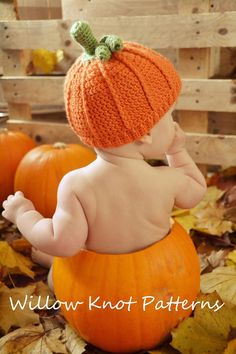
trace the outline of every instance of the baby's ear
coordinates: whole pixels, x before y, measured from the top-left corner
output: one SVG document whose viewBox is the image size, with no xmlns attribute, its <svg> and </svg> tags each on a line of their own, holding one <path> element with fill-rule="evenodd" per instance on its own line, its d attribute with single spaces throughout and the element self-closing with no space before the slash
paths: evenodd
<svg viewBox="0 0 236 354">
<path fill-rule="evenodd" d="M 144 143 L 151 145 L 152 143 L 152 136 L 151 132 L 148 132 L 147 134 L 143 136 L 139 139 L 138 140 L 139 142 Z"/>
</svg>

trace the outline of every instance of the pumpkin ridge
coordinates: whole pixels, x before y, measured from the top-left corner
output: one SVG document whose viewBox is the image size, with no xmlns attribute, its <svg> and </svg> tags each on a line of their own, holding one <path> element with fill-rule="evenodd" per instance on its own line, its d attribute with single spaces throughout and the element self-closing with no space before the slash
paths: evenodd
<svg viewBox="0 0 236 354">
<path fill-rule="evenodd" d="M 102 274 L 101 278 L 99 279 L 100 283 L 100 285 L 99 289 L 98 294 L 103 294 L 105 289 L 104 289 L 106 285 L 110 286 L 106 283 L 108 283 L 106 280 L 107 272 L 106 261 L 107 261 L 104 256 L 103 262 L 101 267 L 102 271 L 99 273 Z M 93 327 L 93 323 L 91 320 L 91 325 L 94 329 L 94 331 L 92 335 L 94 338 L 94 334 L 96 337 L 96 330 L 94 325 Z M 109 299 L 104 299 L 107 300 L 111 300 Z M 96 268 L 96 264 L 95 267 L 93 268 Z M 96 273 L 96 270 L 95 271 Z"/>
<path fill-rule="evenodd" d="M 167 255 L 168 255 L 170 251 L 165 245 L 166 244 L 162 244 L 160 250 L 159 249 L 159 254 L 161 254 L 161 258 L 158 259 L 158 264 L 160 269 L 167 269 L 169 274 L 168 262 L 168 258 Z M 159 330 L 160 332 L 165 334 L 166 336 L 166 332 L 171 328 L 171 324 L 173 323 L 173 319 L 174 313 L 170 312 L 168 317 L 165 322 L 164 326 L 160 321 L 159 324 Z M 163 285 L 161 284 L 165 283 L 165 279 L 162 274 L 158 273 L 157 278 L 157 282 L 159 290 L 158 291 L 161 291 L 163 289 Z M 166 288 L 166 290 L 164 287 L 164 290 L 158 298 L 158 301 L 163 299 L 163 297 L 166 293 L 166 291 L 169 285 L 167 283 Z M 157 290 L 150 294 L 154 296 L 157 291 Z M 173 240 L 172 238 L 171 243 L 172 245 Z M 152 253 L 152 258 L 154 257 Z M 168 237 L 168 236 L 169 235 L 165 236 Z"/>
<path fill-rule="evenodd" d="M 90 132 L 91 132 L 96 135 L 96 130 L 94 130 L 93 126 L 92 126 L 90 121 L 88 117 L 88 110 L 86 102 L 86 98 L 87 98 L 86 94 L 85 85 L 87 69 L 89 65 L 89 62 L 86 62 L 84 65 L 82 74 L 81 75 L 81 93 L 83 105 L 84 115 L 87 122 L 88 128 L 89 126 Z"/>
<path fill-rule="evenodd" d="M 145 97 L 146 97 L 147 102 L 149 105 L 152 111 L 155 112 L 155 110 L 153 108 L 148 96 L 145 88 L 141 79 L 141 75 L 139 75 L 139 72 L 134 70 L 133 67 L 128 64 L 128 62 L 124 62 L 122 59 L 121 55 L 120 54 L 118 58 L 118 55 L 116 59 L 122 63 L 123 65 L 127 66 L 132 73 L 136 76 L 139 82 Z M 127 52 L 128 54 L 128 51 Z"/>
<path fill-rule="evenodd" d="M 120 111 L 117 103 L 115 99 L 116 96 L 112 94 L 112 92 L 111 88 L 109 84 L 109 82 L 106 78 L 104 74 L 105 72 L 104 66 L 100 61 L 96 61 L 98 62 L 96 63 L 99 69 L 104 81 L 105 82 L 108 89 L 110 93 L 117 110 L 119 113 L 120 117 L 122 117 L 121 111 Z M 126 127 L 123 119 L 121 119 L 122 123 L 125 129 L 125 127 Z"/>
<path fill-rule="evenodd" d="M 102 273 L 100 270 L 102 267 L 103 269 L 106 267 L 104 266 L 105 260 L 103 260 L 103 264 L 98 269 L 96 253 L 94 257 L 93 256 L 93 261 L 90 267 L 90 272 L 92 272 L 93 276 L 97 278 L 96 274 L 99 270 L 99 274 L 103 274 L 101 275 L 103 276 L 98 279 L 96 279 L 96 282 L 98 283 L 99 280 L 101 287 L 100 285 L 99 290 L 101 295 L 103 292 L 103 287 L 102 289 L 104 282 L 104 271 Z M 92 330 L 92 332 L 90 332 L 90 336 L 93 337 L 94 337 L 94 332 L 96 334 L 96 332 L 95 323 L 94 325 L 90 315 L 91 313 L 91 311 L 90 311 L 87 317 L 87 321 L 88 325 Z M 98 293 L 98 286 L 99 284 L 96 284 L 96 289 L 97 290 L 93 289 L 95 293 Z M 93 345 L 93 340 L 90 341 L 90 339 L 88 336 L 88 342 L 91 342 Z M 87 295 L 92 295 L 87 293 L 89 292 L 86 292 Z M 89 259 L 89 257 L 86 258 Z M 86 278 L 89 279 L 89 278 L 90 277 Z M 95 334 L 95 338 L 96 336 Z"/>
<path fill-rule="evenodd" d="M 155 100 L 152 96 L 153 96 L 153 90 L 151 96 L 150 94 L 150 87 L 146 86 L 145 83 L 148 80 L 141 75 L 139 70 L 136 70 L 136 66 L 132 63 L 132 65 L 128 65 L 130 64 L 128 63 L 132 61 L 125 58 L 125 57 L 118 53 L 116 55 L 119 60 L 120 61 L 124 63 L 136 76 L 140 82 L 140 84 L 143 90 L 144 94 L 147 99 L 148 102 L 151 109 L 155 114 L 152 125 L 150 128 L 150 130 L 153 126 L 155 124 L 162 118 L 167 111 L 169 109 L 163 109 L 161 112 L 157 110 L 161 108 L 156 104 L 155 105 Z M 164 74 L 161 70 L 159 70 L 160 74 L 164 77 L 164 79 L 169 87 L 170 87 L 167 80 L 165 75 Z M 145 56 L 139 55 L 139 57 L 143 60 L 147 61 L 150 59 Z M 137 55 L 128 50 L 124 51 L 129 54 Z M 154 68 L 158 68 L 153 61 L 149 61 L 156 67 Z M 125 64 L 124 61 L 124 57 L 125 59 Z M 161 114 L 161 117 L 158 116 Z M 157 89 L 158 91 L 158 86 Z M 154 107 L 157 106 L 159 107 Z"/>
<path fill-rule="evenodd" d="M 158 66 L 151 56 L 151 55 L 150 50 L 146 50 L 150 53 L 148 56 L 142 53 L 142 49 L 143 50 L 145 49 L 141 47 L 139 48 L 132 46 L 132 42 L 128 42 L 129 44 L 129 48 L 125 48 L 122 50 L 136 54 L 145 59 L 147 59 L 152 63 L 154 64 L 158 71 L 159 70 L 165 78 L 171 93 L 174 88 L 175 88 L 174 84 L 172 88 L 172 86 L 169 79 L 161 68 L 161 66 Z M 173 104 L 175 102 L 175 98 L 173 98 L 173 93 L 172 96 L 172 102 L 168 102 L 169 104 Z M 162 60 L 166 58 L 162 56 Z M 169 107 L 167 103 L 167 105 L 167 110 Z M 154 51 L 157 55 L 159 54 Z"/>
<path fill-rule="evenodd" d="M 72 114 L 71 107 L 71 93 L 73 92 L 72 88 L 74 85 L 73 77 L 74 77 L 79 74 L 80 69 L 82 66 L 82 62 L 79 61 L 80 56 L 75 62 L 75 65 L 78 61 L 78 68 L 77 66 L 73 66 L 69 69 L 64 82 L 64 97 L 66 112 L 66 116 L 69 123 L 76 134 L 77 134 L 76 129 L 75 121 L 70 119 L 69 116 L 70 118 Z"/>
<path fill-rule="evenodd" d="M 82 265 L 84 269 L 86 267 L 86 271 L 85 278 L 88 279 L 89 279 L 89 274 L 95 274 L 94 272 L 94 268 L 96 272 L 96 267 L 94 266 L 96 262 L 96 256 L 92 257 L 92 259 L 88 257 L 84 256 L 86 257 L 83 257 L 83 263 Z M 83 314 L 83 324 L 84 322 L 87 324 L 82 327 L 90 327 L 91 325 L 91 323 L 89 321 L 89 312 L 86 312 L 84 309 Z M 87 289 L 80 286 L 78 281 L 78 286 L 80 289 L 80 291 L 82 287 L 83 291 L 82 298 L 84 299 L 88 295 L 87 290 Z M 80 316 L 79 314 L 77 315 L 75 311 L 72 315 L 73 317 L 74 315 L 74 321 L 76 324 L 78 320 L 80 323 L 82 319 L 78 317 Z M 72 257 L 70 261 L 71 265 L 71 269 L 74 270 L 74 262 Z M 89 338 L 87 338 L 85 333 L 83 333 L 83 338 L 85 338 L 88 342 L 89 340 Z M 81 280 L 84 281 L 84 278 Z M 89 265 L 88 263 L 89 261 Z"/>
<path fill-rule="evenodd" d="M 78 283 L 76 284 L 76 282 L 71 282 L 71 284 L 66 284 L 68 293 L 73 294 L 73 293 L 77 294 L 76 289 L 76 285 L 78 289 Z M 78 310 L 74 311 L 70 314 L 70 318 L 71 324 L 74 329 L 76 329 L 76 318 Z M 76 299 L 74 299 L 73 295 L 70 300 L 74 303 L 78 300 Z M 69 265 L 69 269 L 71 269 L 73 265 L 70 262 Z M 63 288 L 64 281 L 62 284 L 62 290 Z M 66 308 L 65 311 L 67 311 Z"/>
<path fill-rule="evenodd" d="M 134 139 L 132 128 L 130 125 L 135 125 L 136 132 L 139 131 L 139 133 L 138 138 L 136 134 L 135 139 L 137 139 L 144 135 L 147 131 L 147 125 L 149 131 L 153 125 L 153 123 L 154 119 L 152 117 L 152 121 L 147 122 L 146 126 L 145 124 L 145 129 L 143 129 L 143 121 L 144 120 L 140 119 L 139 124 L 137 124 L 133 122 L 130 123 L 126 118 L 126 114 L 124 108 L 121 109 L 122 105 L 121 102 L 124 105 L 125 100 L 121 95 L 122 99 L 121 99 L 117 96 L 114 79 L 113 80 L 112 74 L 110 77 L 110 72 L 109 68 L 106 72 L 106 66 L 99 62 L 97 62 L 98 67 L 99 65 L 100 70 L 113 99 L 118 112 L 122 122 L 124 128 L 123 132 L 126 131 L 130 141 Z M 149 117 L 151 112 L 155 114 L 146 97 L 146 102 L 151 110 L 152 111 L 147 113 L 149 113 Z M 137 76 L 132 72 L 135 78 L 139 83 L 142 90 L 142 86 Z M 121 61 L 119 60 L 120 65 L 121 64 L 128 69 L 130 68 Z M 120 132 L 119 135 L 121 135 Z"/>
<path fill-rule="evenodd" d="M 138 290 L 139 288 L 139 280 L 138 282 L 139 277 L 137 274 L 137 269 L 135 259 L 135 254 L 131 255 L 132 265 L 133 271 L 135 282 L 135 290 L 136 298 L 139 302 L 141 298 Z M 140 316 L 136 316 L 136 322 L 138 322 L 137 329 L 138 327 L 138 334 L 139 342 L 140 343 L 136 342 L 138 347 L 142 347 L 143 340 L 141 324 L 141 320 Z M 138 261 L 138 266 L 140 265 Z M 136 333 L 136 337 L 137 339 L 137 335 Z"/>
</svg>

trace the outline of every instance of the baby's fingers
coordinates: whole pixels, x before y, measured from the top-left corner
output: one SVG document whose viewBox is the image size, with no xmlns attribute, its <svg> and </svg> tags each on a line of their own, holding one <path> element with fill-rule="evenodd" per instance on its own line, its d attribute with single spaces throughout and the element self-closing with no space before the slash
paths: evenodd
<svg viewBox="0 0 236 354">
<path fill-rule="evenodd" d="M 16 193 L 15 191 L 15 196 L 19 196 L 24 197 L 24 196 L 23 192 L 19 191 L 17 191 Z"/>
<path fill-rule="evenodd" d="M 7 219 L 7 214 L 5 210 L 2 212 L 2 216 Z"/>
</svg>

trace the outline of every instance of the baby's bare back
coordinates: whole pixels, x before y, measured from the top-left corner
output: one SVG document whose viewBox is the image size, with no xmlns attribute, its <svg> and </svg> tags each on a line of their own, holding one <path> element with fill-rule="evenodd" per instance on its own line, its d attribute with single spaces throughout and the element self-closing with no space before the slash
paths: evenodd
<svg viewBox="0 0 236 354">
<path fill-rule="evenodd" d="M 75 191 L 83 207 L 88 223 L 88 236 L 86 244 L 86 248 L 99 252 L 110 253 L 123 253 L 132 252 L 144 248 L 161 239 L 170 232 L 170 216 L 174 203 L 174 197 L 173 188 L 166 178 L 166 174 L 162 168 L 154 168 L 143 162 L 142 168 L 133 166 L 129 169 L 114 165 L 105 161 L 99 163 L 95 162 L 81 170 L 74 171 L 74 176 L 77 181 L 78 190 Z M 83 191 L 81 196 L 80 180 L 83 185 Z"/>
</svg>

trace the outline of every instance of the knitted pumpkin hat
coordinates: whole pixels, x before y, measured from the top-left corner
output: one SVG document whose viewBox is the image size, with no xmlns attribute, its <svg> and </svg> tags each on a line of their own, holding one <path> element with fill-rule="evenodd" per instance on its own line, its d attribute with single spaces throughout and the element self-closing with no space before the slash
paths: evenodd
<svg viewBox="0 0 236 354">
<path fill-rule="evenodd" d="M 67 118 L 72 128 L 85 144 L 99 148 L 116 147 L 133 142 L 148 133 L 153 126 L 160 120 L 174 103 L 179 95 L 181 87 L 181 80 L 171 62 L 160 54 L 138 43 L 123 41 L 116 35 L 105 35 L 98 42 L 93 35 L 87 21 L 78 21 L 71 27 L 71 35 L 84 49 L 83 55 L 79 56 L 67 73 L 64 87 L 65 105 Z"/>
</svg>

